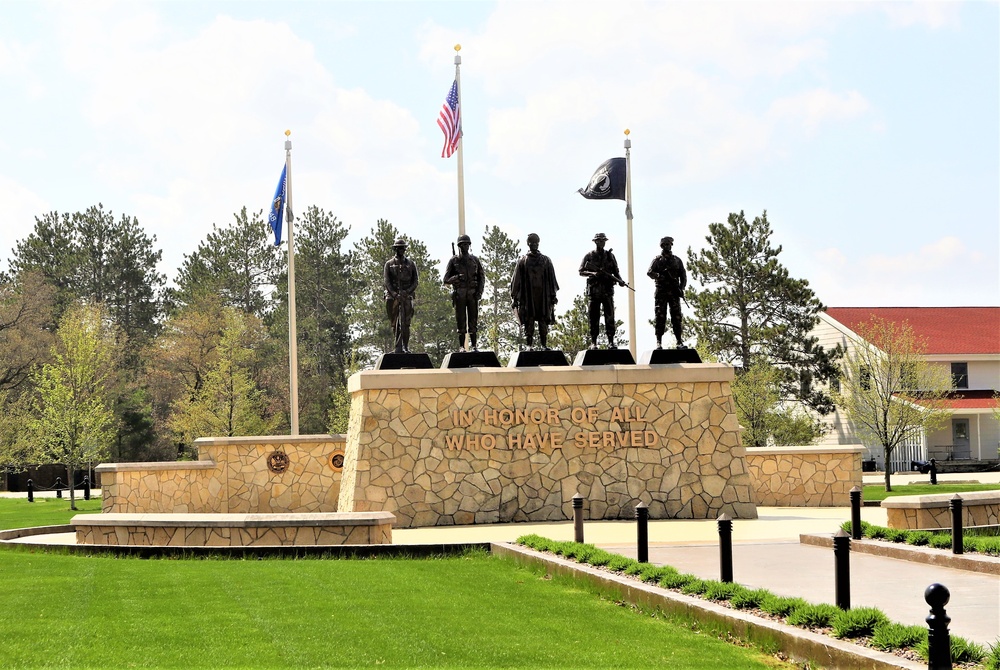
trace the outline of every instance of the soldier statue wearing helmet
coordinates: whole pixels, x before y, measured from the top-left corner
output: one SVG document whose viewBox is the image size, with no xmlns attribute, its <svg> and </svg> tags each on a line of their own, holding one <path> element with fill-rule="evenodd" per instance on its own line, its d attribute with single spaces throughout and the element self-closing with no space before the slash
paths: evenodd
<svg viewBox="0 0 1000 670">
<path fill-rule="evenodd" d="M 471 238 L 467 235 L 461 235 L 457 242 L 460 251 L 449 260 L 443 279 L 443 283 L 452 287 L 452 301 L 455 308 L 459 347 L 459 351 L 466 351 L 466 334 L 469 333 L 471 350 L 478 351 L 477 333 L 479 304 L 485 285 L 485 276 L 482 265 L 477 257 L 469 253 Z"/>
<path fill-rule="evenodd" d="M 396 255 L 385 263 L 383 273 L 386 308 L 395 340 L 394 353 L 409 353 L 410 324 L 413 314 L 414 295 L 418 284 L 417 268 L 414 262 L 405 256 L 407 244 L 403 238 L 399 238 L 392 244 Z"/>
<path fill-rule="evenodd" d="M 598 233 L 593 239 L 596 249 L 586 254 L 579 268 L 579 275 L 587 277 L 586 294 L 589 302 L 590 349 L 596 349 L 600 328 L 600 316 L 603 308 L 605 328 L 609 349 L 616 349 L 615 336 L 616 329 L 614 303 L 614 285 L 626 286 L 626 282 L 620 277 L 618 264 L 611 250 L 605 251 L 604 247 L 608 239 L 604 233 Z"/>
</svg>

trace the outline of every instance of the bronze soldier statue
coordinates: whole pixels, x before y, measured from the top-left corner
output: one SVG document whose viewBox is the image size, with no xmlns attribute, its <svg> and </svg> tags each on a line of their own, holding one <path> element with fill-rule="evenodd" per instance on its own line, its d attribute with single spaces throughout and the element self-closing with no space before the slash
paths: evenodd
<svg viewBox="0 0 1000 670">
<path fill-rule="evenodd" d="M 457 241 L 459 252 L 449 260 L 442 283 L 452 286 L 452 299 L 456 312 L 459 347 L 458 351 L 466 351 L 465 344 L 466 333 L 469 334 L 471 351 L 478 351 L 477 340 L 477 331 L 479 304 L 485 285 L 485 277 L 482 265 L 477 257 L 469 253 L 471 238 L 467 235 L 461 235 Z"/>
<path fill-rule="evenodd" d="M 662 238 L 660 242 L 662 253 L 653 260 L 646 274 L 655 281 L 656 288 L 654 297 L 655 311 L 655 331 L 658 349 L 662 348 L 662 337 L 664 333 L 667 309 L 669 308 L 672 329 L 676 340 L 677 348 L 684 348 L 682 337 L 682 317 L 680 303 L 687 281 L 686 273 L 682 260 L 672 253 L 673 238 L 668 236 Z"/>
<path fill-rule="evenodd" d="M 413 314 L 413 301 L 418 282 L 417 270 L 414 262 L 405 256 L 407 244 L 403 238 L 399 238 L 392 244 L 396 255 L 385 263 L 383 274 L 387 314 L 395 337 L 395 346 L 394 353 L 409 353 L 408 346 L 410 335 L 410 325 Z"/>
<path fill-rule="evenodd" d="M 617 262 L 611 250 L 603 250 L 608 239 L 604 233 L 598 233 L 593 239 L 597 249 L 586 254 L 580 266 L 579 275 L 587 277 L 586 295 L 589 300 L 590 349 L 596 349 L 599 332 L 601 309 L 604 313 L 605 327 L 609 349 L 617 349 L 614 339 L 616 329 L 615 325 L 614 294 L 615 284 L 626 287 L 626 283 L 620 276 Z"/>
<path fill-rule="evenodd" d="M 517 261 L 511 284 L 512 306 L 525 330 L 526 342 L 529 348 L 533 347 L 535 322 L 538 324 L 540 347 L 548 350 L 547 343 L 548 328 L 555 320 L 556 293 L 559 287 L 555 276 L 553 264 L 549 258 L 538 251 L 540 237 L 532 232 L 527 238 L 529 252 Z"/>
</svg>

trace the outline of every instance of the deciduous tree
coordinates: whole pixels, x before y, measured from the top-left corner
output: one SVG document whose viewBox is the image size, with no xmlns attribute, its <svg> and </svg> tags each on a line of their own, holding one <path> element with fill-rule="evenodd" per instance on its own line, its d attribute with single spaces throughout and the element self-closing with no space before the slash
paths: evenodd
<svg viewBox="0 0 1000 670">
<path fill-rule="evenodd" d="M 907 322 L 899 323 L 874 317 L 870 321 L 860 324 L 856 330 L 858 337 L 841 360 L 841 391 L 835 395 L 837 403 L 843 410 L 861 437 L 882 447 L 885 460 L 885 490 L 891 490 L 889 461 L 893 450 L 911 436 L 936 428 L 946 421 L 950 413 L 947 400 L 952 387 L 950 372 L 943 366 L 928 362 L 922 356 L 927 346 Z"/>
<path fill-rule="evenodd" d="M 50 362 L 43 365 L 35 375 L 36 396 L 27 427 L 37 448 L 33 460 L 38 463 L 60 463 L 66 466 L 71 508 L 76 510 L 73 484 L 76 470 L 93 461 L 99 461 L 108 455 L 108 446 L 114 433 L 114 413 L 108 396 L 117 370 L 117 344 L 121 339 L 106 312 L 99 306 L 81 302 L 70 307 L 60 321 Z"/>
</svg>

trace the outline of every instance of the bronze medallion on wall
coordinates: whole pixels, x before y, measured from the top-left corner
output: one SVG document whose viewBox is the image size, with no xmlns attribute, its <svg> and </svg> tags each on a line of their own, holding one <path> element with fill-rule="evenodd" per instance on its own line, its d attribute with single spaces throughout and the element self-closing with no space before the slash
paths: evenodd
<svg viewBox="0 0 1000 670">
<path fill-rule="evenodd" d="M 290 462 L 288 455 L 284 452 L 279 450 L 276 450 L 269 455 L 267 459 L 267 465 L 269 470 L 277 474 L 280 474 L 286 471 Z"/>
<path fill-rule="evenodd" d="M 344 462 L 344 452 L 341 450 L 336 450 L 330 456 L 328 462 L 331 469 L 336 472 L 339 472 L 343 470 Z"/>
</svg>

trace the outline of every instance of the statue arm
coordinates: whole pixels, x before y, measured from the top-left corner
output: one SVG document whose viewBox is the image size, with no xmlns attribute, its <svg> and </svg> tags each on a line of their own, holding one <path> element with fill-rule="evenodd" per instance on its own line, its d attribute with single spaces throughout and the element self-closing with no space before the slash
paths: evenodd
<svg viewBox="0 0 1000 670">
<path fill-rule="evenodd" d="M 485 274 L 481 261 L 480 263 L 477 258 L 476 262 L 477 288 L 475 298 L 478 302 L 480 300 L 483 294 L 485 286 Z"/>
</svg>

